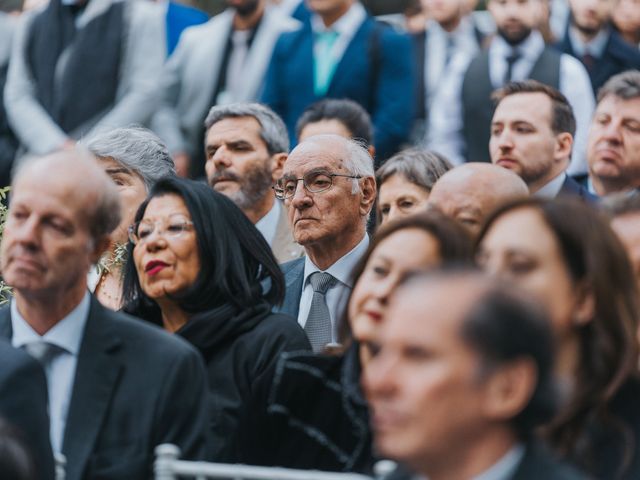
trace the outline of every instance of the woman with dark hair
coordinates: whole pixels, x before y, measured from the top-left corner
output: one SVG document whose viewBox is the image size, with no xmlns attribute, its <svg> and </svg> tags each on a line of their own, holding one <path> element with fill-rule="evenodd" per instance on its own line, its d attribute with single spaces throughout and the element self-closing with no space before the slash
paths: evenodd
<svg viewBox="0 0 640 480">
<path fill-rule="evenodd" d="M 637 324 L 640 313 L 634 276 L 624 249 L 604 218 L 587 206 L 572 200 L 558 200 L 550 201 L 527 199 L 508 204 L 497 210 L 488 220 L 478 240 L 477 261 L 485 270 L 502 275 L 536 296 L 549 312 L 555 336 L 557 352 L 556 376 L 559 384 L 562 403 L 560 413 L 542 432 L 559 454 L 571 460 L 596 479 L 639 479 L 640 474 L 640 383 L 637 378 L 638 361 Z"/>
<path fill-rule="evenodd" d="M 450 262 L 471 263 L 471 244 L 463 230 L 454 221 L 433 212 L 402 218 L 383 226 L 372 240 L 366 253 L 354 272 L 354 286 L 343 321 L 342 338 L 344 353 L 335 356 L 292 353 L 283 355 L 272 377 L 257 385 L 251 414 L 241 426 L 238 445 L 239 459 L 244 463 L 305 469 L 371 473 L 375 459 L 372 449 L 367 407 L 359 383 L 360 373 L 370 359 L 370 348 L 383 322 L 389 296 L 402 277 L 410 271 L 429 268 Z"/>
<path fill-rule="evenodd" d="M 285 315 L 271 313 L 273 306 L 281 302 L 284 294 L 284 278 L 268 245 L 260 233 L 233 202 L 204 184 L 177 178 L 164 178 L 153 186 L 147 199 L 141 204 L 130 231 L 130 260 L 125 267 L 124 292 L 125 310 L 184 338 L 196 347 L 204 357 L 208 372 L 212 418 L 211 422 L 214 441 L 212 459 L 223 462 L 233 462 L 232 447 L 238 421 L 245 413 L 252 394 L 253 385 L 275 362 L 281 352 L 306 350 L 310 348 L 304 332 L 295 320 Z M 269 283 L 268 290 L 263 289 L 263 283 Z"/>
</svg>

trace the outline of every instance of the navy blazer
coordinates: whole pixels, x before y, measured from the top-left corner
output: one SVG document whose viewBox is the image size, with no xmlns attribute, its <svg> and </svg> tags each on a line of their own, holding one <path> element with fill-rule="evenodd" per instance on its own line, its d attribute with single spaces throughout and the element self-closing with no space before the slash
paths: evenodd
<svg viewBox="0 0 640 480">
<path fill-rule="evenodd" d="M 49 435 L 49 419 L 47 411 L 48 396 L 46 378 L 40 365 L 27 353 L 13 347 L 5 340 L 0 340 L 0 402 L 0 416 L 16 429 L 25 441 L 37 469 L 37 479 L 42 480 L 54 480 L 54 464 Z"/>
<path fill-rule="evenodd" d="M 275 312 L 287 314 L 297 320 L 299 311 L 299 307 L 303 286 L 304 274 L 305 256 L 280 265 L 285 278 L 285 283 L 286 287 L 285 296 L 282 306 L 273 309 Z"/>
<path fill-rule="evenodd" d="M 583 200 L 589 203 L 594 203 L 598 202 L 598 197 L 589 192 L 588 189 L 569 176 L 567 175 L 559 193 L 559 196 L 578 196 Z"/>
<path fill-rule="evenodd" d="M 325 97 L 330 98 L 349 98 L 363 106 L 372 116 L 377 157 L 383 160 L 396 151 L 409 135 L 414 116 L 414 69 L 411 39 L 406 35 L 398 33 L 391 27 L 378 23 L 369 16 L 354 35 L 336 69 Z M 307 107 L 323 98 L 315 95 L 314 87 L 313 33 L 310 22 L 305 22 L 298 30 L 282 34 L 275 47 L 266 79 L 261 101 L 267 104 L 283 118 L 287 126 L 291 139 L 296 139 L 295 126 L 298 119 Z"/>
<path fill-rule="evenodd" d="M 609 39 L 604 50 L 602 57 L 596 60 L 592 69 L 587 69 L 592 85 L 593 90 L 595 95 L 608 79 L 614 75 L 632 69 L 640 69 L 640 51 L 636 48 L 624 41 L 618 33 L 611 29 Z M 567 29 L 564 39 L 556 45 L 559 50 L 575 57 L 582 61 L 575 53 L 571 44 Z"/>
<path fill-rule="evenodd" d="M 67 459 L 66 480 L 113 479 L 144 480 L 151 477 L 155 446 L 163 443 L 173 443 L 181 447 L 183 459 L 208 460 L 210 416 L 206 400 L 206 379 L 203 361 L 198 352 L 185 341 L 143 321 L 106 309 L 92 296 L 90 309 L 79 351 L 76 370 L 62 444 L 62 452 Z M 5 308 L 0 311 L 0 338 L 10 339 L 12 335 L 10 308 Z"/>
</svg>

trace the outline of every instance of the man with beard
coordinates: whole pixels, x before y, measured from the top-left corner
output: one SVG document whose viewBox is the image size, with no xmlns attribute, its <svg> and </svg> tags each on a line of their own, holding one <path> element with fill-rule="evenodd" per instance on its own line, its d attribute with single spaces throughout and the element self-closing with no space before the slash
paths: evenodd
<svg viewBox="0 0 640 480">
<path fill-rule="evenodd" d="M 226 0 L 227 9 L 204 24 L 190 28 L 184 32 L 173 54 L 168 61 L 162 79 L 164 101 L 154 117 L 152 127 L 166 143 L 174 159 L 178 175 L 203 176 L 205 160 L 202 149 L 204 135 L 203 122 L 210 106 L 253 101 L 259 96 L 274 45 L 280 33 L 297 28 L 299 22 L 285 15 L 276 8 L 266 5 L 266 0 Z"/>
<path fill-rule="evenodd" d="M 488 8 L 497 26 L 497 33 L 491 41 L 488 49 L 473 59 L 470 63 L 454 59 L 453 69 L 463 70 L 465 74 L 453 77 L 435 103 L 431 113 L 428 146 L 458 163 L 466 161 L 490 161 L 489 148 L 490 124 L 495 109 L 490 97 L 493 90 L 513 81 L 533 79 L 556 88 L 566 96 L 573 108 L 577 123 L 574 154 L 567 173 L 574 175 L 586 173 L 585 149 L 588 126 L 594 106 L 594 101 L 588 74 L 579 61 L 568 55 L 559 53 L 545 45 L 542 35 L 536 28 L 541 0 L 489 0 Z"/>
<path fill-rule="evenodd" d="M 232 199 L 254 224 L 266 239 L 280 264 L 295 259 L 303 255 L 304 249 L 295 242 L 288 223 L 286 210 L 280 201 L 276 201 L 272 188 L 273 183 L 280 178 L 289 147 L 289 139 L 286 127 L 280 117 L 267 107 L 254 103 L 224 105 L 211 108 L 205 122 L 206 132 L 205 137 L 206 171 L 209 184 L 217 191 Z"/>
<path fill-rule="evenodd" d="M 523 82 L 513 82 L 494 92 L 493 98 L 497 103 L 491 126 L 490 151 L 492 163 L 513 171 L 524 180 L 531 194 L 543 198 L 553 198 L 559 195 L 577 195 L 584 199 L 595 200 L 595 196 L 565 173 L 569 164 L 575 130 L 575 120 L 571 106 L 564 95 L 555 89 L 534 80 L 528 80 Z"/>
<path fill-rule="evenodd" d="M 640 69 L 640 52 L 634 46 L 627 44 L 617 32 L 612 28 L 610 20 L 614 9 L 618 5 L 618 0 L 569 0 L 571 14 L 569 23 L 563 40 L 558 46 L 560 50 L 581 60 L 589 74 L 595 95 L 610 77 L 627 70 Z"/>
</svg>

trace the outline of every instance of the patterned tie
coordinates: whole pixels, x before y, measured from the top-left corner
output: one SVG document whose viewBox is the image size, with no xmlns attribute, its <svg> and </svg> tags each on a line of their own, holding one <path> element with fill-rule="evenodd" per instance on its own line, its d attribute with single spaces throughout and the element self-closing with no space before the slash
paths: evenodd
<svg viewBox="0 0 640 480">
<path fill-rule="evenodd" d="M 310 283 L 314 291 L 310 309 L 304 329 L 308 337 L 314 352 L 320 352 L 326 345 L 332 341 L 332 327 L 330 315 L 326 300 L 326 292 L 338 281 L 331 275 L 324 272 L 314 272 L 309 278 Z"/>
<path fill-rule="evenodd" d="M 507 67 L 504 79 L 504 84 L 511 82 L 512 78 L 512 72 L 514 65 L 521 57 L 519 53 L 516 49 L 513 49 L 511 53 L 506 57 Z"/>
<path fill-rule="evenodd" d="M 319 97 L 324 96 L 327 92 L 337 65 L 337 62 L 332 54 L 334 45 L 339 35 L 336 31 L 329 30 L 317 34 L 314 47 L 314 88 L 315 94 Z"/>
</svg>

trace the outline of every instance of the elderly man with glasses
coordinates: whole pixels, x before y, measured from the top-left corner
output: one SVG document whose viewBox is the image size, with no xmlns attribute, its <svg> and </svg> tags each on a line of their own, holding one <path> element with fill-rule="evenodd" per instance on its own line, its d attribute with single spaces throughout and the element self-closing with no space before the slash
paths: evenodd
<svg viewBox="0 0 640 480">
<path fill-rule="evenodd" d="M 284 200 L 294 238 L 305 250 L 306 256 L 283 265 L 287 289 L 282 311 L 291 315 L 304 327 L 314 351 L 322 351 L 326 345 L 336 341 L 336 324 L 345 301 L 353 285 L 350 273 L 365 252 L 369 242 L 366 232 L 366 223 L 376 196 L 373 161 L 366 149 L 356 142 L 336 135 L 319 135 L 302 142 L 290 154 L 284 165 L 282 178 L 278 180 L 274 188 L 277 197 Z"/>
</svg>

